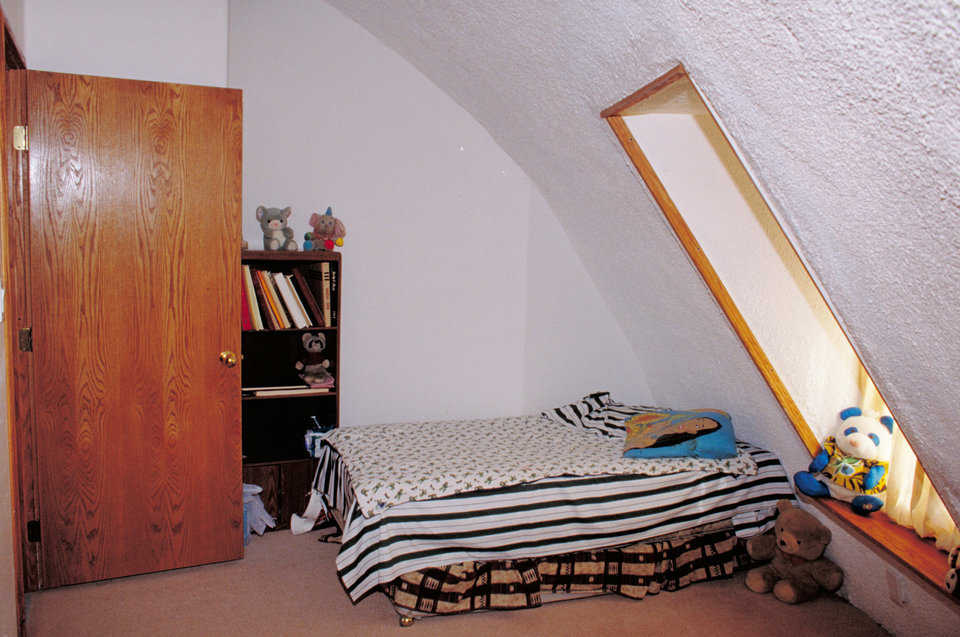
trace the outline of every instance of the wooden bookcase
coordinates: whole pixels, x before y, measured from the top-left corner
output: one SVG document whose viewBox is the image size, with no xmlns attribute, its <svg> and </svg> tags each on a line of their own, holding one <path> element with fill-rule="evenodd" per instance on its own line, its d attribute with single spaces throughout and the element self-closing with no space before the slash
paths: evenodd
<svg viewBox="0 0 960 637">
<path fill-rule="evenodd" d="M 312 425 L 311 417 L 316 417 L 319 424 L 339 426 L 340 350 L 339 328 L 340 312 L 341 254 L 333 251 L 257 251 L 243 250 L 241 262 L 252 269 L 289 274 L 298 268 L 302 273 L 318 270 L 325 261 L 332 272 L 330 300 L 333 327 L 316 327 L 281 329 L 243 329 L 241 370 L 242 388 L 301 385 L 295 363 L 305 357 L 302 342 L 303 333 L 322 332 L 327 340 L 322 356 L 330 360 L 328 371 L 334 378 L 334 385 L 327 394 L 280 396 L 255 396 L 245 391 L 242 398 L 243 446 L 243 482 L 263 486 L 261 496 L 267 510 L 277 518 L 277 528 L 288 527 L 291 514 L 303 511 L 307 502 L 315 465 L 305 449 L 304 434 Z M 306 280 L 318 304 L 322 305 L 322 281 L 307 275 Z"/>
</svg>

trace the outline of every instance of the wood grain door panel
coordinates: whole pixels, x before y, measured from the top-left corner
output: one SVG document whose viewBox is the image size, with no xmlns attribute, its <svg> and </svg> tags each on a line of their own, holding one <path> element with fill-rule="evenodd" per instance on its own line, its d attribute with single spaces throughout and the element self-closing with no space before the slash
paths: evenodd
<svg viewBox="0 0 960 637">
<path fill-rule="evenodd" d="M 238 304 L 235 281 L 239 281 L 241 121 L 239 91 L 38 72 L 28 73 L 35 388 L 44 587 L 48 587 L 238 558 L 242 554 L 239 371 L 222 366 L 217 357 L 221 350 L 239 351 Z"/>
</svg>

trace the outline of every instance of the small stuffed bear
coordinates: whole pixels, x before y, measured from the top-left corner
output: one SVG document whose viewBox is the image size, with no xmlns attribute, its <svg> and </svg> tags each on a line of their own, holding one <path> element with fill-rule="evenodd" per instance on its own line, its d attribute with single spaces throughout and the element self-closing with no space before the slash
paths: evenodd
<svg viewBox="0 0 960 637">
<path fill-rule="evenodd" d="M 312 387 L 333 387 L 334 378 L 327 370 L 330 364 L 329 360 L 323 357 L 321 353 L 324 349 L 326 344 L 325 336 L 321 333 L 303 333 L 302 338 L 302 344 L 306 354 L 306 359 L 295 362 L 295 368 L 299 373 L 300 378 L 308 385 Z"/>
<path fill-rule="evenodd" d="M 948 554 L 947 566 L 948 568 L 945 578 L 945 586 L 947 591 L 954 597 L 960 597 L 960 547 L 954 547 Z"/>
<path fill-rule="evenodd" d="M 294 234 L 293 229 L 288 227 L 288 219 L 291 214 L 291 210 L 289 206 L 283 209 L 275 208 L 267 208 L 261 205 L 256 209 L 256 217 L 261 226 L 264 237 L 264 250 L 298 250 L 297 243 L 293 238 Z"/>
<path fill-rule="evenodd" d="M 794 507 L 789 500 L 780 500 L 777 505 L 779 513 L 775 527 L 775 535 L 766 534 L 752 537 L 747 542 L 746 549 L 751 558 L 758 561 L 771 560 L 768 564 L 752 569 L 746 574 L 745 586 L 758 594 L 772 591 L 777 600 L 791 604 L 803 602 L 815 598 L 821 589 L 831 592 L 837 591 L 843 581 L 843 572 L 838 566 L 822 555 L 831 538 L 831 532 L 813 516 L 799 508 Z"/>
<path fill-rule="evenodd" d="M 309 218 L 309 224 L 313 229 L 311 240 L 315 249 L 333 250 L 335 246 L 342 246 L 345 235 L 345 227 L 341 220 L 333 216 L 332 208 L 328 207 L 323 215 L 315 213 Z"/>
<path fill-rule="evenodd" d="M 794 480 L 797 487 L 804 494 L 814 497 L 831 496 L 836 499 L 850 503 L 854 512 L 865 516 L 878 510 L 884 505 L 887 479 L 892 448 L 892 438 L 894 422 L 890 416 L 875 417 L 865 416 L 859 408 L 853 407 L 841 411 L 841 423 L 833 436 L 828 437 L 806 471 L 795 473 Z"/>
</svg>

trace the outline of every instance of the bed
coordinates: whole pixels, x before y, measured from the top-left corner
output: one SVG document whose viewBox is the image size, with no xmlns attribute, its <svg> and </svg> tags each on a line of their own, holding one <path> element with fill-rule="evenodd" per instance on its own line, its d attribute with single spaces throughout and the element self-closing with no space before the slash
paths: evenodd
<svg viewBox="0 0 960 637">
<path fill-rule="evenodd" d="M 744 562 L 739 541 L 771 528 L 778 500 L 795 496 L 781 464 L 774 454 L 738 440 L 734 456 L 720 459 L 689 457 L 638 459 L 624 457 L 623 421 L 639 407 L 617 414 L 618 406 L 605 394 L 593 394 L 580 401 L 538 414 L 509 418 L 392 424 L 341 428 L 320 441 L 314 453 L 318 460 L 310 508 L 317 514 L 317 503 L 336 520 L 342 534 L 336 567 L 344 589 L 354 603 L 376 590 L 389 596 L 403 622 L 417 616 L 496 608 L 519 608 L 540 605 L 546 598 L 613 592 L 635 596 L 729 574 Z M 663 573 L 662 564 L 686 566 L 675 572 Z"/>
</svg>

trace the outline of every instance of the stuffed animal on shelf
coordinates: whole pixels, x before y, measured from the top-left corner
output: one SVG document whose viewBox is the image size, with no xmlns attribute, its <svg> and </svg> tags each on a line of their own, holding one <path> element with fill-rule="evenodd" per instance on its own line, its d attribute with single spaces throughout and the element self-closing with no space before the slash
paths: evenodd
<svg viewBox="0 0 960 637">
<path fill-rule="evenodd" d="M 343 246 L 343 237 L 345 237 L 345 227 L 341 220 L 333 216 L 332 207 L 328 207 L 323 215 L 315 213 L 309 218 L 309 224 L 313 229 L 311 239 L 314 249 L 334 250 L 334 246 Z"/>
<path fill-rule="evenodd" d="M 818 596 L 820 591 L 835 592 L 843 583 L 843 571 L 822 554 L 831 540 L 831 532 L 812 515 L 795 506 L 788 500 L 780 500 L 777 505 L 779 512 L 773 535 L 767 534 L 752 537 L 747 542 L 746 549 L 751 558 L 758 561 L 771 560 L 767 564 L 754 568 L 747 573 L 745 584 L 748 589 L 758 593 L 772 592 L 778 600 L 791 604 L 807 601 Z"/>
<path fill-rule="evenodd" d="M 947 563 L 948 569 L 945 578 L 945 586 L 947 591 L 955 597 L 960 597 L 960 547 L 954 547 L 949 553 Z"/>
<path fill-rule="evenodd" d="M 310 332 L 302 334 L 302 345 L 306 353 L 304 359 L 296 362 L 295 367 L 304 383 L 312 387 L 325 387 L 332 388 L 334 384 L 334 378 L 329 372 L 330 361 L 322 356 L 321 352 L 325 349 L 326 341 L 325 334 Z"/>
<path fill-rule="evenodd" d="M 293 229 L 288 227 L 288 219 L 291 214 L 291 208 L 268 208 L 261 205 L 256 209 L 256 216 L 264 235 L 263 243 L 264 250 L 298 250 L 297 242 L 293 239 L 294 233 Z"/>
<path fill-rule="evenodd" d="M 850 503 L 853 511 L 861 515 L 868 515 L 884 506 L 886 486 L 892 449 L 893 419 L 889 416 L 866 416 L 857 406 L 842 410 L 840 424 L 833 436 L 828 437 L 806 471 L 796 473 L 794 479 L 796 486 L 802 493 L 814 497 L 831 496 L 836 499 Z"/>
</svg>

